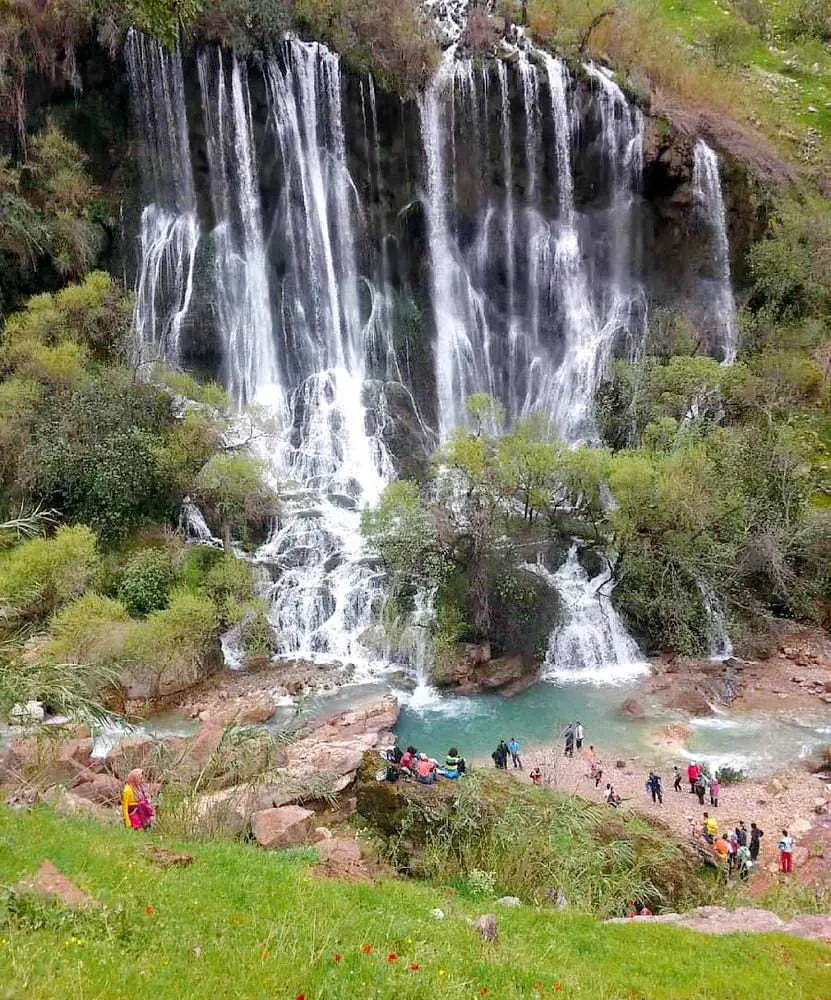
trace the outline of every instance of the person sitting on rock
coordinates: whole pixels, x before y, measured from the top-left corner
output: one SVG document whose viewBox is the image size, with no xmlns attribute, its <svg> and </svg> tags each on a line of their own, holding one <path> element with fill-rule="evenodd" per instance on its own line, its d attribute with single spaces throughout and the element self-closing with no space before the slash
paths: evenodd
<svg viewBox="0 0 831 1000">
<path fill-rule="evenodd" d="M 443 773 L 445 777 L 452 779 L 456 779 L 466 772 L 466 762 L 459 754 L 457 747 L 451 747 L 446 758 Z"/>
<path fill-rule="evenodd" d="M 535 767 L 529 774 L 530 779 L 534 785 L 538 786 L 541 785 L 543 776 L 541 771 L 539 767 Z"/>
<path fill-rule="evenodd" d="M 151 827 L 155 814 L 145 783 L 142 769 L 133 769 L 127 774 L 121 796 L 121 807 L 124 826 L 129 829 L 146 830 Z"/>
<path fill-rule="evenodd" d="M 640 917 L 646 917 L 654 915 L 653 914 L 652 910 L 639 899 L 634 901 L 633 908 L 627 915 L 629 918 Z"/>
<path fill-rule="evenodd" d="M 616 809 L 620 805 L 621 799 L 615 790 L 613 785 L 611 783 L 607 783 L 604 796 L 606 803 Z"/>
<path fill-rule="evenodd" d="M 435 783 L 437 779 L 436 774 L 436 762 L 428 758 L 426 754 L 420 752 L 415 767 L 416 775 L 416 779 L 419 783 L 426 784 L 431 784 Z"/>
<path fill-rule="evenodd" d="M 399 761 L 399 768 L 406 773 L 411 774 L 413 770 L 417 756 L 417 752 L 416 748 L 409 745 Z"/>
</svg>

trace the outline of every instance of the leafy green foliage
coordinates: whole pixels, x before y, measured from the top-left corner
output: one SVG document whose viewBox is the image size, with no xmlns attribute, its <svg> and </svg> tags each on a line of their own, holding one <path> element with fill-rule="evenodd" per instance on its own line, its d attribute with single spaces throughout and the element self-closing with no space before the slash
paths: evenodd
<svg viewBox="0 0 831 1000">
<path fill-rule="evenodd" d="M 85 526 L 60 527 L 51 538 L 31 538 L 0 554 L 0 627 L 5 631 L 13 630 L 26 623 L 41 621 L 54 610 L 83 591 L 92 578 L 98 561 L 94 534 Z"/>
<path fill-rule="evenodd" d="M 142 549 L 132 556 L 123 569 L 118 594 L 120 600 L 132 616 L 143 616 L 166 607 L 168 603 L 169 594 L 176 577 L 169 555 L 158 549 Z"/>
<path fill-rule="evenodd" d="M 211 457 L 199 472 L 194 483 L 194 494 L 209 516 L 219 525 L 226 550 L 231 551 L 231 531 L 247 533 L 252 524 L 262 523 L 276 512 L 276 498 L 265 482 L 265 468 L 262 462 L 250 456 L 239 453 L 221 453 Z"/>
<path fill-rule="evenodd" d="M 82 150 L 50 123 L 30 141 L 27 159 L 20 165 L 0 156 L 0 262 L 0 310 L 16 303 L 21 292 L 55 285 L 59 281 L 82 276 L 93 267 L 103 249 L 104 229 L 95 217 L 94 209 L 99 200 L 99 193 L 89 176 Z"/>
</svg>

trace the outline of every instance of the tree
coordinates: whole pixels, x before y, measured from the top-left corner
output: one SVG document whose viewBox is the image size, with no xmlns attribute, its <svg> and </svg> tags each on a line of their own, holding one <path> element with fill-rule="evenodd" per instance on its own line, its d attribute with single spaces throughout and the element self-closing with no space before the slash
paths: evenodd
<svg viewBox="0 0 831 1000">
<path fill-rule="evenodd" d="M 221 453 L 211 457 L 198 473 L 194 485 L 194 496 L 207 512 L 219 525 L 226 553 L 232 551 L 231 537 L 233 531 L 246 532 L 252 523 L 260 522 L 277 513 L 277 499 L 265 482 L 265 464 L 250 456 L 238 453 Z"/>
</svg>

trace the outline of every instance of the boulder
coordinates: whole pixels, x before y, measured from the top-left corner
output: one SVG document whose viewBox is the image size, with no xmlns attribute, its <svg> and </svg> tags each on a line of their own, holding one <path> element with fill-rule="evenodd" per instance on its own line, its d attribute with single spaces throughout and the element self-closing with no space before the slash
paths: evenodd
<svg viewBox="0 0 831 1000">
<path fill-rule="evenodd" d="M 36 874 L 33 878 L 19 882 L 15 887 L 18 893 L 33 892 L 50 898 L 59 901 L 62 905 L 71 909 L 91 909 L 101 906 L 100 902 L 84 892 L 61 872 L 50 860 L 44 859 Z"/>
<path fill-rule="evenodd" d="M 221 709 L 203 712 L 199 712 L 199 719 L 206 723 L 227 727 L 233 725 L 254 725 L 266 723 L 274 714 L 277 706 L 272 698 L 264 693 L 251 700 L 241 702 L 234 706 L 226 706 Z"/>
<path fill-rule="evenodd" d="M 281 806 L 252 813 L 251 820 L 252 833 L 258 844 L 267 849 L 281 849 L 305 843 L 310 840 L 315 816 L 314 811 L 294 805 Z"/>
<path fill-rule="evenodd" d="M 693 688 L 687 688 L 673 691 L 665 700 L 666 707 L 686 712 L 693 716 L 708 715 L 712 713 L 712 709 L 706 697 L 699 691 Z"/>
<path fill-rule="evenodd" d="M 831 913 L 823 914 L 801 914 L 793 916 L 788 923 L 787 932 L 796 936 L 823 941 L 831 943 Z"/>
<path fill-rule="evenodd" d="M 497 904 L 504 906 L 512 907 L 521 906 L 521 901 L 518 897 L 512 896 L 503 896 L 497 900 Z"/>
<path fill-rule="evenodd" d="M 119 805 L 123 782 L 111 775 L 88 773 L 79 775 L 82 780 L 76 780 L 71 790 L 74 795 L 95 804 L 107 806 Z M 87 781 L 87 774 L 92 775 Z"/>
<path fill-rule="evenodd" d="M 47 802 L 60 815 L 74 816 L 85 815 L 104 821 L 111 822 L 116 818 L 116 814 L 112 811 L 100 806 L 61 786 L 56 785 L 46 791 L 43 796 L 43 801 Z"/>
<path fill-rule="evenodd" d="M 637 719 L 644 718 L 646 714 L 640 702 L 633 697 L 629 697 L 622 702 L 618 709 L 618 714 L 628 718 Z"/>
</svg>

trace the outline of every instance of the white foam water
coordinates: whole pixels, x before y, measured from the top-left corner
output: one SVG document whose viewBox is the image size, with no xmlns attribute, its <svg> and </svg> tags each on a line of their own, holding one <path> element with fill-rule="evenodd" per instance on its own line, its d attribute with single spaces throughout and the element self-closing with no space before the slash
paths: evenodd
<svg viewBox="0 0 831 1000">
<path fill-rule="evenodd" d="M 541 676 L 545 680 L 607 684 L 621 683 L 647 672 L 649 668 L 635 642 L 627 632 L 608 595 L 603 589 L 609 582 L 609 572 L 602 572 L 590 579 L 579 561 L 578 548 L 574 543 L 563 566 L 553 573 L 540 563 L 526 563 L 523 568 L 541 577 L 561 598 L 564 621 L 551 635 Z"/>
</svg>

